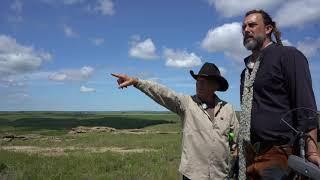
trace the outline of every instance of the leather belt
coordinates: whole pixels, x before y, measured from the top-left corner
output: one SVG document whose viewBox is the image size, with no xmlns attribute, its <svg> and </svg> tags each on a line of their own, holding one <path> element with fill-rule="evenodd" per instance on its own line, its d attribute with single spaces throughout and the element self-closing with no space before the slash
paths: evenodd
<svg viewBox="0 0 320 180">
<path fill-rule="evenodd" d="M 260 155 L 258 154 L 263 154 L 271 149 L 271 148 L 276 147 L 280 148 L 281 149 L 289 149 L 287 148 L 291 149 L 291 146 L 287 144 L 282 144 L 282 145 L 277 143 L 267 142 L 255 142 L 255 143 L 251 145 L 252 149 L 255 153 L 255 154 Z"/>
</svg>

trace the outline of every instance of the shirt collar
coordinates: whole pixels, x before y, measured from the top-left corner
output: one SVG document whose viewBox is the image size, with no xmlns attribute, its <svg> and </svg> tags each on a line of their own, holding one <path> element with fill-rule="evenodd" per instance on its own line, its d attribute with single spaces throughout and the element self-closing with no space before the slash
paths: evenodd
<svg viewBox="0 0 320 180">
<path fill-rule="evenodd" d="M 193 95 L 195 96 L 192 96 L 192 98 L 198 105 L 204 107 L 202 106 L 206 106 L 209 107 L 207 105 L 203 105 L 206 103 L 203 103 L 197 95 Z M 215 96 L 212 98 L 215 98 L 215 105 L 214 103 L 215 107 L 220 105 L 222 102 L 222 101 L 216 94 L 212 95 Z"/>
<path fill-rule="evenodd" d="M 245 65 L 248 69 L 253 69 L 254 64 L 255 63 L 251 61 L 252 54 L 248 56 L 244 59 Z M 274 42 L 272 41 L 268 43 L 260 52 L 260 57 L 263 57 L 266 50 L 273 46 L 274 44 Z"/>
</svg>

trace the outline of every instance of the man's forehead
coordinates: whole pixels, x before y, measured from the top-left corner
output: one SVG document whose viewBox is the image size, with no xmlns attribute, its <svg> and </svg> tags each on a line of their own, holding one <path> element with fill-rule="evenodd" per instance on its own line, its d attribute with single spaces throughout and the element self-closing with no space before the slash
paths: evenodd
<svg viewBox="0 0 320 180">
<path fill-rule="evenodd" d="M 262 21 L 262 17 L 260 13 L 255 13 L 251 14 L 245 17 L 243 23 L 243 24 L 247 24 L 255 22 L 258 23 L 256 22 Z"/>
</svg>

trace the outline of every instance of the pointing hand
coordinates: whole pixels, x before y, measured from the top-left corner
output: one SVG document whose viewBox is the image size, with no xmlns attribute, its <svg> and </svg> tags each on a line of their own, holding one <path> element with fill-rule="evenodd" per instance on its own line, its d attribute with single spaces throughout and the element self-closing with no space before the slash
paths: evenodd
<svg viewBox="0 0 320 180">
<path fill-rule="evenodd" d="M 138 83 L 138 79 L 137 78 L 129 77 L 128 75 L 124 74 L 120 74 L 112 73 L 111 75 L 119 79 L 117 80 L 119 87 L 120 88 L 126 87 L 125 88 L 128 86 L 135 85 Z"/>
</svg>

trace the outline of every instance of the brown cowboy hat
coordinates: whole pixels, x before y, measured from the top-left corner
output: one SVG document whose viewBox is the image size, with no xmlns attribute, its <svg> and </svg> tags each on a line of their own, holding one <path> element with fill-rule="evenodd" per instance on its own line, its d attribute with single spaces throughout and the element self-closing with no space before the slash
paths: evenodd
<svg viewBox="0 0 320 180">
<path fill-rule="evenodd" d="M 191 75 L 196 81 L 199 76 L 200 76 L 217 81 L 218 85 L 219 83 L 219 87 L 218 91 L 225 91 L 228 89 L 229 85 L 227 81 L 224 77 L 222 77 L 220 72 L 218 68 L 215 64 L 206 62 L 201 68 L 198 74 L 194 74 L 194 73 L 191 69 L 190 72 Z"/>
</svg>

